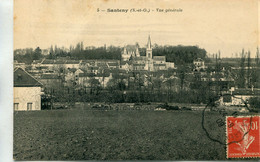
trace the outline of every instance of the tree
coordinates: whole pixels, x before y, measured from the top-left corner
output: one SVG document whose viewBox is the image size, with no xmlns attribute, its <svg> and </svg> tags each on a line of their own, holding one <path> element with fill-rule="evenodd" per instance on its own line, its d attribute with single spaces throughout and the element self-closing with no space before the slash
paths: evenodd
<svg viewBox="0 0 260 162">
<path fill-rule="evenodd" d="M 54 57 L 54 53 L 53 46 L 51 44 L 49 55 L 49 59 L 53 59 Z"/>
<path fill-rule="evenodd" d="M 39 60 L 41 58 L 42 50 L 41 51 L 40 47 L 37 47 L 34 51 L 33 56 L 34 61 L 35 60 Z"/>
<path fill-rule="evenodd" d="M 241 55 L 240 66 L 240 70 L 238 76 L 238 85 L 240 88 L 244 88 L 245 86 L 245 55 L 244 50 L 243 48 Z"/>
<path fill-rule="evenodd" d="M 180 65 L 177 72 L 178 74 L 179 79 L 180 77 L 180 81 L 181 89 L 183 89 L 185 78 L 187 71 L 187 66 L 186 68 L 183 64 L 181 67 Z"/>
<path fill-rule="evenodd" d="M 250 67 L 251 69 L 251 64 L 250 51 L 248 51 L 248 60 L 247 64 L 248 62 L 247 67 L 247 87 L 250 88 L 251 86 L 251 80 L 250 77 L 251 75 L 251 71 Z"/>
<path fill-rule="evenodd" d="M 249 101 L 248 101 L 251 108 L 256 109 L 258 109 L 259 112 L 260 108 L 260 97 L 253 97 L 249 98 Z"/>
<path fill-rule="evenodd" d="M 89 80 L 88 80 L 90 87 L 90 94 L 96 94 L 96 96 L 99 92 L 101 88 L 100 82 L 96 79 L 93 77 Z"/>
<path fill-rule="evenodd" d="M 260 62 L 259 58 L 260 56 L 259 49 L 257 46 L 257 50 L 255 60 L 255 65 L 252 69 L 251 76 L 251 83 L 253 87 L 255 87 L 259 88 L 260 86 L 260 69 L 259 71 L 260 67 Z"/>
<path fill-rule="evenodd" d="M 259 58 L 260 60 L 260 54 L 258 46 L 257 48 L 255 62 L 256 62 L 256 66 L 259 66 L 260 62 Z"/>
</svg>

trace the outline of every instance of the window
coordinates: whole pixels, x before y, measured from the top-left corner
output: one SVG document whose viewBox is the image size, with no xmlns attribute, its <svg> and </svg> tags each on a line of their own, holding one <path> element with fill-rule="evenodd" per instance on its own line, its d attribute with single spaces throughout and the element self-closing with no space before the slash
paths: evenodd
<svg viewBox="0 0 260 162">
<path fill-rule="evenodd" d="M 32 110 L 32 103 L 27 103 L 27 110 Z"/>
<path fill-rule="evenodd" d="M 14 103 L 14 110 L 18 110 L 19 108 L 19 103 Z"/>
</svg>

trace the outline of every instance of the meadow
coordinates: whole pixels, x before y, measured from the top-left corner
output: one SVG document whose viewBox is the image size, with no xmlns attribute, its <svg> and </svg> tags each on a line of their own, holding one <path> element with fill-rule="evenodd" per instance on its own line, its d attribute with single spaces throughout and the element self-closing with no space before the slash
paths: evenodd
<svg viewBox="0 0 260 162">
<path fill-rule="evenodd" d="M 51 110 L 24 112 L 14 112 L 14 144 L 13 155 L 15 160 L 226 160 L 226 155 L 225 146 L 210 140 L 206 135 L 201 126 L 201 111 L 135 111 L 137 110 L 113 111 L 85 110 Z M 219 116 L 213 113 L 209 115 L 213 120 Z M 225 138 L 225 131 L 221 132 L 222 138 Z"/>
</svg>

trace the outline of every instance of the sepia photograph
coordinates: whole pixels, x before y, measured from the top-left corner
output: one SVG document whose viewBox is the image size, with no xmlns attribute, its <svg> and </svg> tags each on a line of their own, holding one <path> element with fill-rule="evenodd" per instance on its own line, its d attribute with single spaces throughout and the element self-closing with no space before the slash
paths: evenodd
<svg viewBox="0 0 260 162">
<path fill-rule="evenodd" d="M 92 160 L 241 160 L 251 161 L 260 159 L 260 83 L 259 0 L 231 0 L 227 1 L 199 0 L 124 0 L 14 0 L 13 7 L 13 159 L 18 161 Z"/>
</svg>

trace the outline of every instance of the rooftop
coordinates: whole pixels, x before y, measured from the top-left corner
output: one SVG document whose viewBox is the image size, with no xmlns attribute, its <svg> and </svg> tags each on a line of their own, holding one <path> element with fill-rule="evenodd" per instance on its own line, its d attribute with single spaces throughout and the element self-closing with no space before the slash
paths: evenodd
<svg viewBox="0 0 260 162">
<path fill-rule="evenodd" d="M 30 74 L 23 69 L 19 67 L 14 70 L 14 87 L 41 87 L 42 85 L 42 83 L 41 83 Z"/>
<path fill-rule="evenodd" d="M 43 74 L 41 77 L 41 79 L 61 79 L 58 75 L 54 74 Z"/>
<path fill-rule="evenodd" d="M 164 56 L 154 56 L 153 59 L 155 61 L 166 61 L 166 57 Z"/>
</svg>

